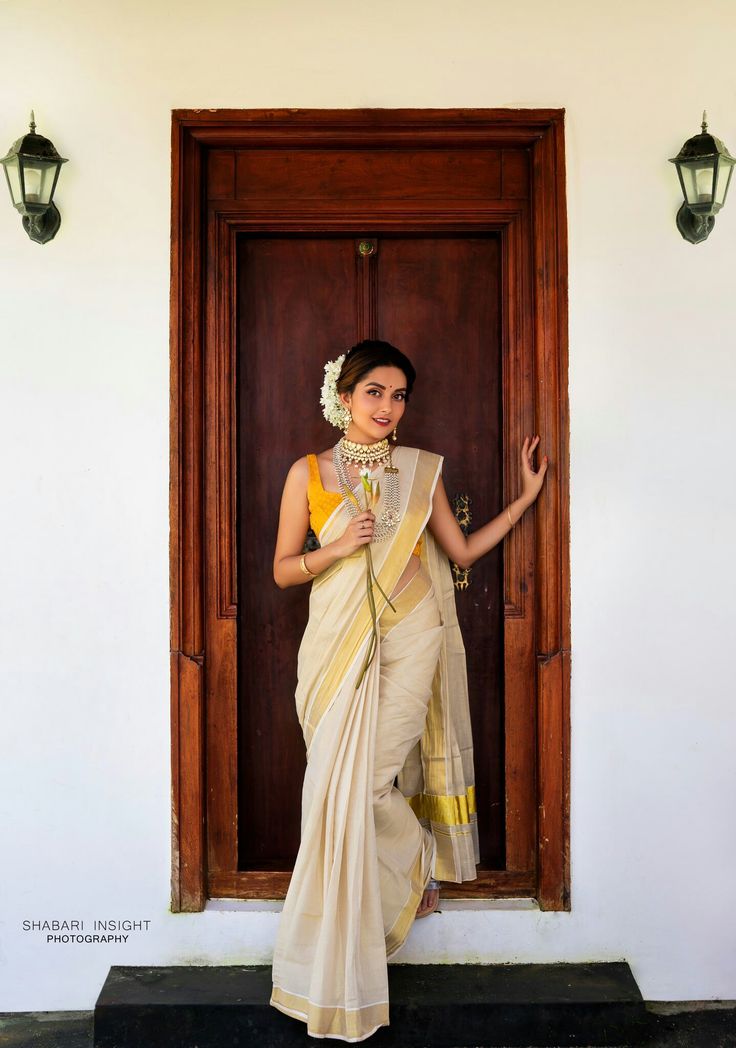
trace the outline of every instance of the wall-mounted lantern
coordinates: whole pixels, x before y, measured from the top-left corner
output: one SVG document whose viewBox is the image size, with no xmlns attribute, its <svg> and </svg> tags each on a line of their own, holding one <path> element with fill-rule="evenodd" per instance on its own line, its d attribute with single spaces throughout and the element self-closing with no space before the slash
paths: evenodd
<svg viewBox="0 0 736 1048">
<path fill-rule="evenodd" d="M 35 242 L 45 243 L 55 236 L 60 226 L 61 216 L 52 199 L 61 167 L 67 159 L 60 156 L 50 140 L 35 133 L 35 114 L 31 110 L 30 131 L 15 141 L 5 157 L 0 160 L 4 168 L 13 204 L 23 217 L 22 223 L 29 237 Z"/>
<path fill-rule="evenodd" d="M 722 141 L 707 132 L 706 114 L 704 110 L 700 134 L 694 136 L 686 141 L 677 156 L 669 160 L 676 165 L 684 197 L 676 218 L 677 227 L 684 238 L 693 244 L 701 242 L 707 238 L 715 223 L 715 215 L 724 204 L 736 158 L 732 157 Z"/>
</svg>

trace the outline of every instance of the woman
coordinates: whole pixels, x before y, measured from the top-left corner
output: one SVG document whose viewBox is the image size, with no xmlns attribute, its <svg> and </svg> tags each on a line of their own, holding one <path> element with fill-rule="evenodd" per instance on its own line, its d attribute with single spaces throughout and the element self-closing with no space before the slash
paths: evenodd
<svg viewBox="0 0 736 1048">
<path fill-rule="evenodd" d="M 273 574 L 280 588 L 311 581 L 309 620 L 298 652 L 296 708 L 308 752 L 302 795 L 301 842 L 280 921 L 274 953 L 272 1006 L 306 1022 L 309 1035 L 361 1042 L 389 1021 L 387 960 L 404 944 L 414 919 L 431 913 L 438 903 L 437 879 L 459 882 L 474 879 L 479 856 L 465 654 L 457 619 L 450 561 L 467 568 L 497 544 L 539 494 L 548 460 L 534 473 L 530 462 L 539 437 L 524 441 L 522 453 L 523 494 L 494 519 L 466 537 L 455 519 L 440 476 L 443 456 L 394 443 L 417 374 L 407 356 L 386 342 L 367 340 L 326 365 L 322 401 L 325 418 L 346 432 L 333 448 L 297 460 L 288 472 L 283 492 Z M 377 479 L 381 491 L 373 507 L 359 499 Z M 321 547 L 302 554 L 309 523 Z"/>
</svg>

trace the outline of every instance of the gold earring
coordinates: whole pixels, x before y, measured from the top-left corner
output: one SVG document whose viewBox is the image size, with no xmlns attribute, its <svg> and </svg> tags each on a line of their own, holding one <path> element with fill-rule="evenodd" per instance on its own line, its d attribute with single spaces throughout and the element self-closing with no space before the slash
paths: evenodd
<svg viewBox="0 0 736 1048">
<path fill-rule="evenodd" d="M 397 425 L 394 429 L 393 433 L 392 438 L 394 442 L 397 440 L 397 430 L 398 426 Z"/>
</svg>

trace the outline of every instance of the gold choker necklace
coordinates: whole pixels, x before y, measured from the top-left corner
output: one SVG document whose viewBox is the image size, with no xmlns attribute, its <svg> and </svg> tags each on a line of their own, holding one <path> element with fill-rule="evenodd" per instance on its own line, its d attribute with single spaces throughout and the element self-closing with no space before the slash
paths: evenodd
<svg viewBox="0 0 736 1048">
<path fill-rule="evenodd" d="M 342 459 L 347 463 L 354 463 L 359 466 L 374 466 L 384 461 L 390 461 L 390 446 L 387 438 L 383 438 L 377 442 L 366 444 L 353 441 L 344 436 L 338 441 Z"/>
</svg>

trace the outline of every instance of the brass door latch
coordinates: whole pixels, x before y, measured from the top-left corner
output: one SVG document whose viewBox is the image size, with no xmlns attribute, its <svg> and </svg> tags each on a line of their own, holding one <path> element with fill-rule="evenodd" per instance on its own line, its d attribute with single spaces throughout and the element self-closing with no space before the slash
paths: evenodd
<svg viewBox="0 0 736 1048">
<path fill-rule="evenodd" d="M 452 500 L 452 509 L 463 534 L 468 535 L 471 519 L 470 505 L 471 501 L 469 494 L 461 493 L 455 495 Z M 467 589 L 470 582 L 470 568 L 461 568 L 455 563 L 451 562 L 455 589 L 460 590 Z"/>
</svg>

